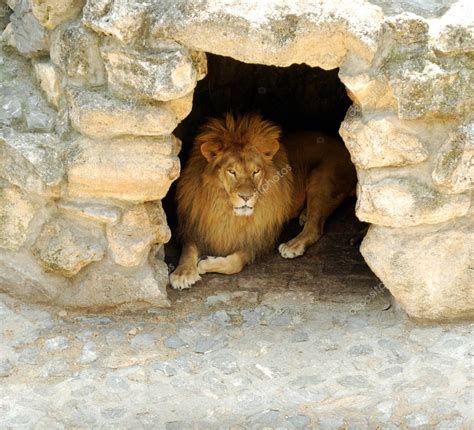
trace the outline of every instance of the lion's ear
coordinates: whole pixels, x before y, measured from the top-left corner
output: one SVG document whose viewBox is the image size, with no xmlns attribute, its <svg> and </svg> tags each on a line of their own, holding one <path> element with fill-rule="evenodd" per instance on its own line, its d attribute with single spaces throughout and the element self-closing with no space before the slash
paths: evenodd
<svg viewBox="0 0 474 430">
<path fill-rule="evenodd" d="M 270 139 L 272 140 L 268 140 L 259 142 L 255 145 L 254 145 L 257 150 L 263 155 L 265 159 L 270 160 L 272 160 L 274 156 L 278 151 L 280 146 L 279 141 L 276 139 Z"/>
<path fill-rule="evenodd" d="M 217 156 L 221 154 L 222 150 L 222 146 L 220 143 L 212 142 L 201 143 L 200 149 L 202 154 L 206 159 L 209 162 L 213 161 Z"/>
</svg>

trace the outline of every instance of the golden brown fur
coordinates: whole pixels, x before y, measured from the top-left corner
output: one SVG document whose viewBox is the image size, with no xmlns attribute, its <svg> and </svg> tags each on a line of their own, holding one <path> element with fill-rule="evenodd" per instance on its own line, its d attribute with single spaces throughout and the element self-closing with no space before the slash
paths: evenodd
<svg viewBox="0 0 474 430">
<path fill-rule="evenodd" d="M 199 279 L 201 274 L 213 271 L 221 273 L 236 273 L 257 257 L 269 251 L 274 247 L 285 221 L 299 214 L 307 201 L 307 223 L 301 234 L 286 244 L 281 244 L 279 249 L 283 257 L 292 258 L 302 254 L 306 248 L 320 237 L 324 220 L 355 187 L 355 173 L 343 144 L 332 136 L 308 132 L 292 135 L 280 144 L 281 131 L 277 126 L 255 114 L 236 118 L 228 113 L 224 119 L 210 119 L 195 140 L 190 158 L 178 182 L 177 191 L 177 202 L 180 237 L 184 245 L 179 267 L 171 276 L 171 286 L 180 289 L 189 287 Z M 199 262 L 200 256 L 213 256 Z"/>
</svg>

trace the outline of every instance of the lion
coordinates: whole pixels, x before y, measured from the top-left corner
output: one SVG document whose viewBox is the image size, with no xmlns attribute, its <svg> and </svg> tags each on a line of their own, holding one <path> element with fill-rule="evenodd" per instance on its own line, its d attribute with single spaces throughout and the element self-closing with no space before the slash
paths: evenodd
<svg viewBox="0 0 474 430">
<path fill-rule="evenodd" d="M 229 113 L 222 118 L 213 118 L 207 121 L 196 138 L 188 161 L 177 184 L 177 195 L 178 233 L 183 245 L 178 267 L 170 276 L 171 287 L 179 290 L 191 287 L 206 273 L 234 274 L 240 272 L 245 266 L 274 248 L 285 222 L 300 215 L 300 220 L 305 219 L 302 231 L 294 238 L 278 247 L 279 252 L 283 258 L 294 258 L 300 256 L 321 237 L 326 219 L 356 187 L 356 173 L 348 152 L 339 137 L 317 132 L 299 132 L 282 137 L 282 131 L 276 124 L 264 119 L 258 114 L 247 114 L 239 117 Z"/>
</svg>

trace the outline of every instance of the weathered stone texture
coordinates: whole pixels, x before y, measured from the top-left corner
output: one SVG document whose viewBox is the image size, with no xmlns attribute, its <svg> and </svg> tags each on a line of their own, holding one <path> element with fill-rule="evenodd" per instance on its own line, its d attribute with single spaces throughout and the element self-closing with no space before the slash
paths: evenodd
<svg viewBox="0 0 474 430">
<path fill-rule="evenodd" d="M 32 201 L 26 193 L 20 189 L 6 184 L 0 180 L 0 248 L 5 248 L 11 250 L 17 250 L 26 240 L 28 228 L 38 208 L 36 204 Z"/>
<path fill-rule="evenodd" d="M 356 214 L 359 219 L 363 221 L 384 226 L 395 227 L 405 227 L 423 224 L 434 224 L 443 222 L 453 218 L 460 217 L 466 214 L 470 206 L 471 199 L 468 194 L 448 195 L 443 194 L 426 184 L 415 178 L 406 177 L 402 178 L 388 178 L 373 182 L 366 181 L 358 183 Z"/>
<path fill-rule="evenodd" d="M 49 34 L 38 21 L 32 12 L 31 5 L 29 0 L 21 0 L 10 5 L 14 11 L 10 18 L 10 22 L 5 31 L 5 36 L 7 43 L 14 47 L 23 55 L 31 57 L 47 54 L 49 46 Z"/>
<path fill-rule="evenodd" d="M 449 141 L 441 148 L 440 153 L 437 158 L 435 170 L 433 172 L 433 179 L 436 184 L 446 188 L 450 193 L 458 193 L 470 190 L 474 187 L 474 121 L 464 126 L 451 133 Z"/>
<path fill-rule="evenodd" d="M 109 90 L 123 96 L 137 96 L 162 101 L 166 101 L 182 97 L 194 89 L 197 79 L 197 74 L 192 61 L 186 50 L 174 42 L 163 42 L 162 46 L 149 52 L 136 50 L 118 46 L 111 46 L 105 47 L 101 50 L 107 71 Z"/>
<path fill-rule="evenodd" d="M 354 164 L 361 169 L 389 166 L 400 166 L 422 162 L 428 158 L 428 153 L 423 144 L 413 132 L 405 132 L 403 124 L 394 116 L 380 117 L 364 120 L 355 109 L 351 108 L 347 113 L 346 118 L 341 127 L 340 132 L 349 151 Z"/>
<path fill-rule="evenodd" d="M 44 225 L 41 233 L 33 245 L 32 251 L 45 271 L 57 273 L 67 277 L 75 276 L 82 268 L 95 261 L 99 261 L 104 257 L 106 247 L 105 238 L 102 229 L 97 227 L 93 224 L 87 224 L 83 225 L 72 219 L 64 218 L 55 218 Z"/>
<path fill-rule="evenodd" d="M 109 204 L 101 203 L 90 201 L 81 201 L 61 200 L 56 203 L 59 210 L 67 214 L 73 215 L 100 223 L 111 224 L 118 222 L 121 216 L 121 210 L 119 207 Z"/>
<path fill-rule="evenodd" d="M 104 84 L 106 80 L 105 71 L 98 45 L 98 38 L 93 32 L 83 27 L 80 22 L 72 22 L 58 27 L 54 32 L 52 38 L 50 55 L 54 64 L 61 68 L 72 81 L 80 84 L 94 86 L 99 86 Z"/>
<path fill-rule="evenodd" d="M 50 61 L 40 60 L 33 63 L 35 75 L 49 103 L 53 105 L 57 108 L 59 105 L 60 99 L 62 95 L 61 78 L 59 71 L 56 68 Z"/>
<path fill-rule="evenodd" d="M 131 0 L 88 0 L 83 12 L 83 22 L 96 32 L 115 37 L 119 41 L 126 44 L 130 42 L 143 31 L 146 14 L 146 2 Z"/>
<path fill-rule="evenodd" d="M 177 139 L 172 137 L 165 138 L 130 138 L 116 139 L 112 141 L 95 141 L 85 138 L 79 138 L 72 147 L 69 154 L 67 171 L 68 183 L 67 191 L 70 196 L 91 198 L 106 197 L 134 201 L 148 201 L 162 199 L 166 194 L 171 184 L 179 175 L 180 163 L 177 157 L 176 146 Z"/>
<path fill-rule="evenodd" d="M 67 96 L 70 108 L 70 120 L 75 129 L 85 135 L 99 139 L 127 135 L 139 135 L 143 136 L 168 135 L 176 128 L 178 122 L 176 114 L 172 107 L 162 103 L 156 104 L 134 102 L 130 100 L 126 101 L 114 98 L 103 92 L 91 91 L 76 87 L 68 87 Z"/>
<path fill-rule="evenodd" d="M 171 232 L 166 222 L 166 217 L 160 203 L 156 203 L 149 203 L 135 206 L 124 212 L 120 223 L 113 225 L 107 227 L 107 237 L 111 254 L 114 261 L 118 264 L 128 267 L 134 267 L 140 265 L 146 258 L 152 245 L 156 243 L 164 243 L 168 242 L 171 236 Z"/>
<path fill-rule="evenodd" d="M 101 309 L 130 304 L 142 304 L 148 306 L 169 306 L 169 302 L 166 296 L 165 284 L 159 274 L 155 275 L 154 270 L 147 264 L 138 268 L 131 269 L 119 266 L 107 260 L 104 260 L 85 269 L 75 278 L 72 287 L 64 290 L 58 300 L 64 306 L 80 307 Z"/>
<path fill-rule="evenodd" d="M 4 130 L 0 135 L 0 176 L 8 180 L 12 183 L 28 191 L 40 194 L 57 194 L 55 188 L 62 180 L 64 173 L 63 157 L 64 151 L 64 146 L 60 141 L 56 135 L 47 133 L 18 133 L 12 130 Z"/>
<path fill-rule="evenodd" d="M 80 13 L 85 2 L 85 0 L 30 0 L 31 2 L 32 13 L 40 23 L 42 25 L 49 30 L 53 29 L 64 22 L 75 18 Z"/>
<path fill-rule="evenodd" d="M 430 227 L 404 228 L 389 228 L 378 226 L 371 227 L 362 244 L 361 251 L 370 267 L 410 315 L 417 318 L 438 319 L 465 318 L 474 316 L 474 293 L 472 273 L 473 263 L 474 219 L 470 217 Z"/>
</svg>

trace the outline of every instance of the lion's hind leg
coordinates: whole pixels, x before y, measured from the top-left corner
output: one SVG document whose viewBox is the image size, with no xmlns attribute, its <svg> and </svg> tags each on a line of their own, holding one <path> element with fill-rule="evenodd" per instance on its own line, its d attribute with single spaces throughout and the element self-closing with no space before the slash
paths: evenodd
<svg viewBox="0 0 474 430">
<path fill-rule="evenodd" d="M 198 264 L 198 273 L 202 274 L 211 272 L 225 274 L 234 274 L 240 272 L 245 266 L 248 262 L 248 256 L 243 252 L 236 252 L 225 257 L 217 257 L 209 256 L 204 259 L 200 260 Z"/>
<path fill-rule="evenodd" d="M 307 248 L 319 240 L 323 233 L 324 224 L 328 216 L 339 206 L 349 193 L 351 188 L 349 182 L 343 177 L 339 177 L 336 172 L 334 165 L 322 165 L 312 170 L 309 175 L 306 188 L 306 221 L 302 230 L 296 237 L 285 243 L 280 244 L 279 251 L 283 258 L 294 258 L 303 255 Z"/>
</svg>

